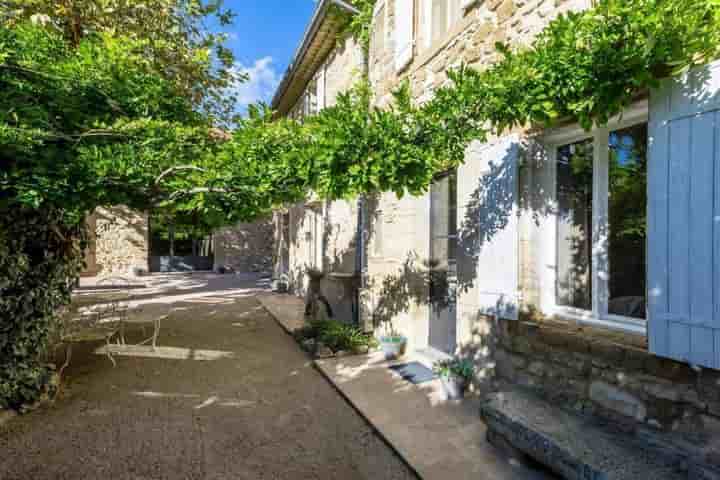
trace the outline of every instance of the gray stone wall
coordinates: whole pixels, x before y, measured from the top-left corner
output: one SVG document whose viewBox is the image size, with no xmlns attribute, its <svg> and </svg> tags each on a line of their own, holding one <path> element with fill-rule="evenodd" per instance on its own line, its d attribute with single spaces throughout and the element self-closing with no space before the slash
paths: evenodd
<svg viewBox="0 0 720 480">
<path fill-rule="evenodd" d="M 300 296 L 306 295 L 308 285 L 307 270 L 311 268 L 324 271 L 325 276 L 321 284 L 321 289 L 330 302 L 337 318 L 349 322 L 352 318 L 352 304 L 354 300 L 354 282 L 349 276 L 355 274 L 357 210 L 356 200 L 324 202 L 312 196 L 308 200 L 288 207 L 286 212 L 275 214 L 276 225 L 273 276 L 286 281 L 290 291 Z M 364 66 L 364 55 L 360 46 L 352 37 L 341 39 L 320 66 L 289 114 L 292 118 L 300 118 L 309 113 L 335 104 L 339 94 L 348 91 L 362 78 Z M 282 227 L 283 217 L 288 221 L 287 229 Z M 312 108 L 308 109 L 308 101 L 312 104 Z"/>
<path fill-rule="evenodd" d="M 414 22 L 415 42 L 412 62 L 403 70 L 396 73 L 394 65 L 395 0 L 382 0 L 382 6 L 376 11 L 374 28 L 380 28 L 383 33 L 371 42 L 369 60 L 369 77 L 376 104 L 380 106 L 387 105 L 392 99 L 391 93 L 403 81 L 408 81 L 413 98 L 419 103 L 432 98 L 433 92 L 448 81 L 447 71 L 463 63 L 479 69 L 485 68 L 497 60 L 496 42 L 507 42 L 513 45 L 529 44 L 538 32 L 560 13 L 590 7 L 590 0 L 491 0 L 477 1 L 467 10 L 456 15 L 444 36 L 431 40 L 427 38 L 425 5 L 429 2 L 416 0 Z M 417 274 L 421 273 L 429 257 L 429 200 L 427 196 L 398 200 L 392 192 L 381 196 L 378 201 L 379 227 L 383 238 L 371 239 L 369 261 L 370 291 L 364 293 L 366 308 L 372 311 L 383 299 L 383 287 L 388 279 L 395 280 L 411 257 Z M 488 326 L 477 316 L 477 290 L 471 283 L 460 291 L 457 300 L 457 331 L 458 352 L 472 352 L 480 366 L 489 362 L 486 347 Z M 409 338 L 410 348 L 425 348 L 428 342 L 429 298 L 420 296 L 421 290 L 407 302 L 407 308 L 398 312 L 394 322 Z M 539 297 L 533 229 L 530 220 L 520 223 L 520 282 L 523 298 L 533 303 Z M 458 169 L 458 226 L 462 222 L 464 207 L 477 182 L 476 168 L 470 161 Z M 460 2 L 449 2 L 458 8 Z"/>
<path fill-rule="evenodd" d="M 148 268 L 149 242 L 148 215 L 144 212 L 138 212 L 123 206 L 116 206 L 105 208 L 98 208 L 93 215 L 95 227 L 95 237 L 94 241 L 95 253 L 94 257 L 95 264 L 94 273 L 102 277 L 114 275 L 132 275 L 135 269 L 141 269 L 146 272 Z"/>
<path fill-rule="evenodd" d="M 231 268 L 237 272 L 245 273 L 252 272 L 270 272 L 272 267 L 273 251 L 273 240 L 275 233 L 275 226 L 271 217 L 251 223 L 240 223 L 234 226 L 221 229 L 213 233 L 214 255 L 214 266 L 216 270 L 220 267 Z"/>
<path fill-rule="evenodd" d="M 594 415 L 608 420 L 632 433 L 664 443 L 667 448 L 678 448 L 698 457 L 707 463 L 720 466 L 720 372 L 706 369 L 694 369 L 689 365 L 658 357 L 648 352 L 645 338 L 597 328 L 582 326 L 526 314 L 520 321 L 487 322 L 493 326 L 492 348 L 494 352 L 496 389 L 508 384 L 518 384 L 532 389 L 553 403 L 589 415 Z"/>
</svg>

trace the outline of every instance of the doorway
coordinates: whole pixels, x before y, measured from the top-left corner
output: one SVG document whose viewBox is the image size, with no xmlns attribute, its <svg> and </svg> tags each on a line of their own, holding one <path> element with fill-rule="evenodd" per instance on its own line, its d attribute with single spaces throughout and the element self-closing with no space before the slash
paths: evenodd
<svg viewBox="0 0 720 480">
<path fill-rule="evenodd" d="M 457 315 L 456 298 L 457 276 L 457 175 L 455 170 L 436 178 L 430 189 L 430 243 L 429 278 L 430 311 L 429 328 L 429 346 L 448 354 L 453 354 L 456 347 L 456 325 Z"/>
<path fill-rule="evenodd" d="M 155 214 L 150 216 L 150 272 L 174 272 L 207 271 L 212 270 L 214 258 L 212 236 L 209 227 L 205 226 L 202 221 L 192 218 L 179 218 Z"/>
</svg>

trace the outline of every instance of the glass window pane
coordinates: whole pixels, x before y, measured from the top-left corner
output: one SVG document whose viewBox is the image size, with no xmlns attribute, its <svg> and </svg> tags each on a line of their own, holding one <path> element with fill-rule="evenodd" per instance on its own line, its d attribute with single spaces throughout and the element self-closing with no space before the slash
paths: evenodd
<svg viewBox="0 0 720 480">
<path fill-rule="evenodd" d="M 592 286 L 592 235 L 593 141 L 590 139 L 560 147 L 557 152 L 557 193 L 558 211 L 557 234 L 557 263 L 556 304 L 590 310 L 592 306 L 591 296 Z"/>
<path fill-rule="evenodd" d="M 383 5 L 380 9 L 374 20 L 372 39 L 372 46 L 375 58 L 378 59 L 383 53 L 384 47 L 385 25 L 385 8 Z"/>
<path fill-rule="evenodd" d="M 435 180 L 430 189 L 431 199 L 431 234 L 433 238 L 446 238 L 449 234 L 448 230 L 449 224 L 449 209 L 448 200 L 450 188 L 450 179 L 447 175 Z"/>
<path fill-rule="evenodd" d="M 608 313 L 639 318 L 646 318 L 646 220 L 647 198 L 647 125 L 643 124 L 612 132 L 609 139 L 609 236 L 608 255 L 610 268 Z"/>
<path fill-rule="evenodd" d="M 448 20 L 448 0 L 432 0 L 432 32 L 431 37 L 433 42 L 437 41 L 444 37 L 445 33 L 447 32 Z"/>
</svg>

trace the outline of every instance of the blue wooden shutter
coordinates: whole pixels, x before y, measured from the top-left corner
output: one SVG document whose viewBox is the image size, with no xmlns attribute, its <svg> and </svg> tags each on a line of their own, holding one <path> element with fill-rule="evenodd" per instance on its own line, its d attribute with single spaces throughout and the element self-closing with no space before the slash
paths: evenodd
<svg viewBox="0 0 720 480">
<path fill-rule="evenodd" d="M 679 77 L 664 81 L 660 88 L 651 93 L 650 108 L 648 182 L 648 322 L 649 349 L 657 355 L 711 368 L 720 368 L 720 131 L 718 123 L 720 119 L 720 63 L 715 63 Z"/>
</svg>

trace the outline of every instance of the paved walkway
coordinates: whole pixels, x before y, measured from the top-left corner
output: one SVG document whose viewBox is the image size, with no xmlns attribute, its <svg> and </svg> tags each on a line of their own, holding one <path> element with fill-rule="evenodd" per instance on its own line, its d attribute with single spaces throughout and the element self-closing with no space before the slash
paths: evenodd
<svg viewBox="0 0 720 480">
<path fill-rule="evenodd" d="M 150 321 L 156 315 L 171 315 L 162 325 L 158 350 L 136 347 L 117 357 L 118 366 L 114 369 L 106 357 L 96 354 L 97 342 L 76 349 L 61 397 L 53 407 L 13 419 L 0 427 L 0 476 L 1 480 L 84 479 L 130 480 L 171 479 L 414 479 L 411 471 L 324 378 L 254 297 L 262 292 L 253 279 L 203 274 L 154 276 L 143 280 L 147 287 L 133 290 L 135 311 L 132 318 L 138 322 Z M 135 339 L 143 334 L 136 330 Z"/>
<path fill-rule="evenodd" d="M 413 468 L 425 480 L 471 479 L 476 480 L 546 480 L 553 478 L 549 474 L 531 469 L 502 455 L 486 441 L 486 428 L 479 416 L 479 401 L 471 398 L 458 402 L 446 402 L 438 379 L 413 386 L 387 368 L 392 364 L 385 361 L 380 352 L 369 355 L 320 360 L 316 362 L 317 367 Z M 265 308 L 275 316 L 289 331 L 302 320 L 302 299 L 288 295 L 267 294 L 259 297 Z M 432 362 L 425 356 L 411 352 L 398 363 L 417 360 L 431 368 Z"/>
</svg>

